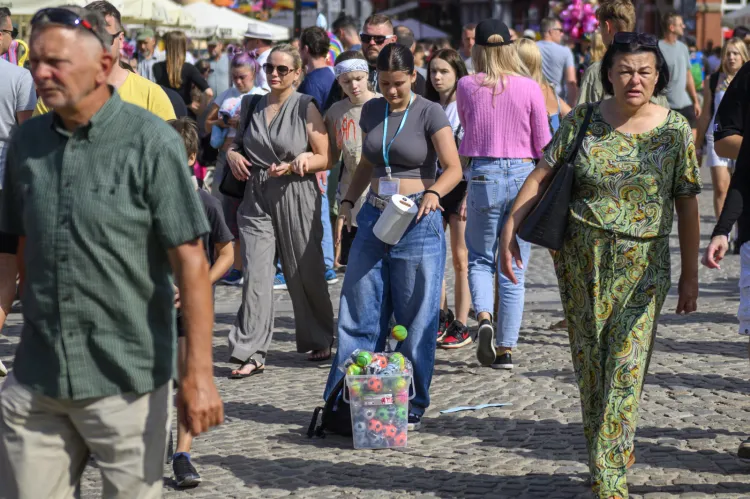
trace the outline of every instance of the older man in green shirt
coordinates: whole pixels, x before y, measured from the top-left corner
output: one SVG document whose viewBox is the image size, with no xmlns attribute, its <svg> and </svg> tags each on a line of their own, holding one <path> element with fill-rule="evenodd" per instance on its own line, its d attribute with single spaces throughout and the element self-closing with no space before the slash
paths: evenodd
<svg viewBox="0 0 750 499">
<path fill-rule="evenodd" d="M 618 32 L 634 32 L 636 22 L 635 15 L 635 8 L 630 0 L 604 0 L 597 10 L 597 17 L 599 21 L 599 28 L 604 44 L 608 47 L 613 43 L 614 37 Z M 577 103 L 578 105 L 602 101 L 605 96 L 601 79 L 601 60 L 591 64 L 586 70 L 582 78 Z M 670 108 L 665 95 L 652 96 L 652 102 L 663 107 Z"/>
<path fill-rule="evenodd" d="M 187 163 L 181 140 L 171 127 L 149 112 L 123 102 L 106 82 L 113 63 L 105 22 L 100 15 L 77 7 L 40 10 L 32 21 L 31 69 L 40 97 L 55 111 L 22 124 L 9 145 L 0 217 L 0 230 L 19 236 L 25 280 L 22 291 L 24 323 L 13 369 L 0 394 L 0 496 L 13 499 L 73 497 L 89 454 L 94 456 L 102 473 L 105 498 L 154 498 L 161 497 L 163 461 L 171 413 L 176 339 L 172 272 L 178 282 L 187 340 L 187 367 L 177 401 L 185 407 L 186 423 L 194 436 L 221 422 L 224 413 L 212 376 L 212 299 L 207 265 L 200 237 L 210 229 L 185 167 Z"/>
</svg>

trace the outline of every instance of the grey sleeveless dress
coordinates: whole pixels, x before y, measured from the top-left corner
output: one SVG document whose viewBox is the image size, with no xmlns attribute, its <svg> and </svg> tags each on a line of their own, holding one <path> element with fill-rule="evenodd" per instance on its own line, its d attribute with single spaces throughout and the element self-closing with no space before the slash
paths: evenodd
<svg viewBox="0 0 750 499">
<path fill-rule="evenodd" d="M 328 349 L 332 346 L 334 326 L 332 306 L 325 277 L 325 267 L 322 250 L 321 195 L 314 175 L 269 177 L 267 171 L 273 163 L 290 162 L 309 148 L 305 117 L 311 98 L 295 92 L 284 103 L 270 124 L 266 124 L 265 110 L 268 104 L 268 96 L 262 97 L 253 113 L 245 130 L 241 125 L 247 122 L 247 99 L 243 101 L 236 145 L 242 147 L 252 165 L 251 172 L 238 213 L 238 223 L 243 252 L 243 303 L 228 337 L 231 356 L 238 361 L 254 360 L 263 365 L 271 342 L 274 315 L 273 282 L 275 275 L 274 257 L 278 249 L 294 311 L 297 352 Z"/>
</svg>

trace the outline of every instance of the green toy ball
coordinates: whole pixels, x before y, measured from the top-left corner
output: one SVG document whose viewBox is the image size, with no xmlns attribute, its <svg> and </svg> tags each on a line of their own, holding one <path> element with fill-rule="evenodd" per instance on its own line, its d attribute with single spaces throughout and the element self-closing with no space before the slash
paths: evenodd
<svg viewBox="0 0 750 499">
<path fill-rule="evenodd" d="M 356 365 L 362 368 L 367 367 L 372 361 L 372 354 L 366 351 L 362 351 L 357 355 L 356 360 Z"/>
<path fill-rule="evenodd" d="M 408 384 L 406 379 L 402 377 L 398 377 L 394 382 L 394 388 L 397 392 L 401 392 L 407 389 L 409 385 Z"/>
<path fill-rule="evenodd" d="M 403 354 L 399 353 L 400 352 L 396 352 L 392 354 L 391 355 L 389 359 L 389 363 L 394 363 L 398 365 L 400 370 L 403 370 L 405 366 L 405 362 L 406 360 Z"/>
<path fill-rule="evenodd" d="M 393 327 L 391 334 L 394 339 L 400 342 L 400 341 L 404 341 L 407 337 L 408 333 L 405 327 L 400 325 L 397 325 Z"/>
<path fill-rule="evenodd" d="M 358 376 L 362 374 L 362 369 L 359 365 L 355 364 L 353 364 L 347 367 L 347 375 L 354 376 Z"/>
<path fill-rule="evenodd" d="M 350 395 L 357 397 L 361 395 L 362 393 L 362 384 L 358 381 L 353 381 L 350 383 L 348 383 Z"/>
<path fill-rule="evenodd" d="M 402 421 L 403 421 L 407 420 L 408 416 L 408 408 L 406 407 L 401 406 L 400 408 L 399 406 L 396 412 L 396 416 L 397 420 Z"/>
<path fill-rule="evenodd" d="M 376 418 L 382 422 L 386 422 L 390 420 L 390 415 L 388 409 L 385 407 L 381 407 L 377 410 L 376 417 Z"/>
</svg>

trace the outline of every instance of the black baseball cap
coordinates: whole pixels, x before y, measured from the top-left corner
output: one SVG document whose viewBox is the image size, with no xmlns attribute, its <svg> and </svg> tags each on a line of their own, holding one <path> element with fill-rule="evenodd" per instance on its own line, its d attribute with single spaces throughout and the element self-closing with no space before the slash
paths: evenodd
<svg viewBox="0 0 750 499">
<path fill-rule="evenodd" d="M 512 43 L 510 32 L 506 24 L 499 20 L 495 19 L 488 19 L 479 23 L 475 31 L 475 45 L 494 47 L 508 45 Z M 489 38 L 495 35 L 499 35 L 503 40 L 500 42 L 489 42 Z"/>
</svg>

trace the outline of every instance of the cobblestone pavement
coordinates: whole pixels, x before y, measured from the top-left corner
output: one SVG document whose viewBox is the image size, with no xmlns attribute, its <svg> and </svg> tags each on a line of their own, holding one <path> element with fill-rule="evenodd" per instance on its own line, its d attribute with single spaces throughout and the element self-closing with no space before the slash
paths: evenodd
<svg viewBox="0 0 750 499">
<path fill-rule="evenodd" d="M 566 334 L 547 328 L 562 317 L 551 260 L 544 250 L 534 248 L 527 280 L 527 307 L 514 372 L 502 372 L 478 367 L 472 347 L 457 351 L 438 351 L 432 389 L 433 398 L 421 432 L 410 434 L 408 450 L 354 451 L 348 441 L 333 437 L 311 440 L 304 436 L 313 410 L 319 404 L 329 366 L 311 363 L 295 351 L 291 305 L 286 292 L 276 292 L 276 332 L 265 375 L 243 380 L 228 380 L 226 336 L 241 297 L 237 288 L 218 289 L 214 373 L 225 404 L 226 424 L 195 440 L 193 458 L 205 481 L 196 490 L 177 491 L 170 487 L 170 469 L 165 466 L 166 498 L 335 497 L 466 497 L 470 496 L 548 498 L 589 497 L 585 447 Z M 688 317 L 675 316 L 675 289 L 665 305 L 644 397 L 636 442 L 637 463 L 628 476 L 632 498 L 750 497 L 750 465 L 736 458 L 736 448 L 750 430 L 747 340 L 736 335 L 738 257 L 731 256 L 720 271 L 710 272 L 702 268 L 699 312 Z M 20 314 L 12 314 L 5 338 L 0 339 L 0 357 L 10 367 L 19 332 Z M 443 408 L 506 401 L 513 406 L 440 416 Z M 710 185 L 701 197 L 703 246 L 712 227 Z M 83 497 L 98 497 L 100 484 L 97 469 L 89 468 L 85 475 Z M 679 275 L 678 239 L 672 235 L 674 283 Z M 337 305 L 341 283 L 330 287 Z"/>
</svg>

